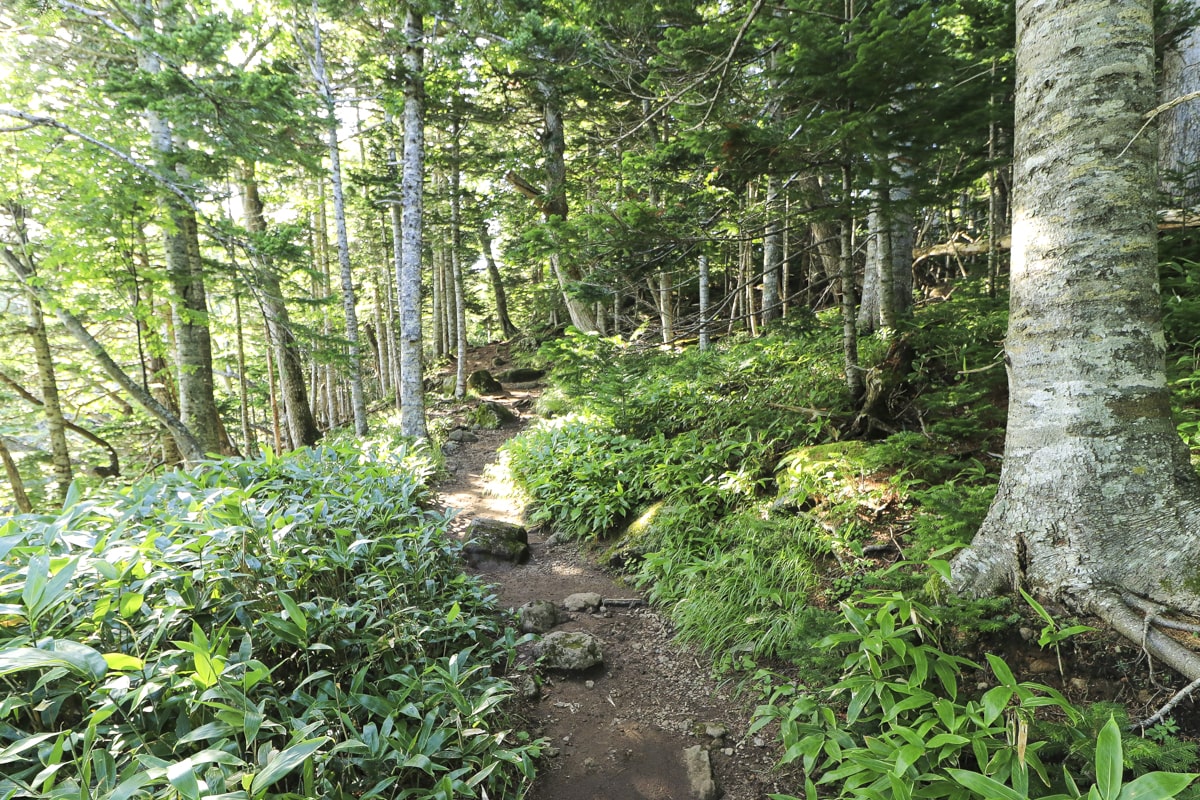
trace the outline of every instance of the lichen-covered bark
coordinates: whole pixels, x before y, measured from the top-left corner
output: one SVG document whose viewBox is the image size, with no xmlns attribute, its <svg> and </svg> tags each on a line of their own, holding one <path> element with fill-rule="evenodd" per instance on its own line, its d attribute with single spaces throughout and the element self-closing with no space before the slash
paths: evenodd
<svg viewBox="0 0 1200 800">
<path fill-rule="evenodd" d="M 1200 609 L 1196 594 L 1185 586 L 1200 566 L 1194 532 L 1199 521 L 1197 478 L 1172 422 L 1165 379 L 1164 350 L 1156 272 L 1154 142 L 1136 134 L 1153 99 L 1151 0 L 1020 0 L 1018 7 L 1016 149 L 1010 318 L 1006 349 L 1010 388 L 1008 433 L 999 493 L 973 544 L 954 561 L 954 583 L 964 592 L 984 595 L 1016 582 L 1096 611 L 1108 587 L 1118 586 L 1181 608 Z"/>
</svg>

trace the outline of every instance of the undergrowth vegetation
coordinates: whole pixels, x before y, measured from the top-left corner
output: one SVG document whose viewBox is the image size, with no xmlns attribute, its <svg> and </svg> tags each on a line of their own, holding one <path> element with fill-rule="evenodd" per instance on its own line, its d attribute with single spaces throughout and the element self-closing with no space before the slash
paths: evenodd
<svg viewBox="0 0 1200 800">
<path fill-rule="evenodd" d="M 511 657 L 515 634 L 505 627 L 485 586 L 465 576 L 442 515 L 424 510 L 432 464 L 427 452 L 396 440 L 324 446 L 262 461 L 229 460 L 141 482 L 125 490 L 73 496 L 60 516 L 17 516 L 0 528 L 0 797 L 177 798 L 435 798 L 520 796 L 539 745 L 505 728 L 498 707 L 512 688 L 498 676 Z"/>
<path fill-rule="evenodd" d="M 884 392 L 865 421 L 844 390 L 838 325 L 785 324 L 761 339 L 728 339 L 709 351 L 638 348 L 621 340 L 571 333 L 542 347 L 541 356 L 553 369 L 554 386 L 542 399 L 543 421 L 505 445 L 501 465 L 529 503 L 532 520 L 561 534 L 592 541 L 674 618 L 679 635 L 714 654 L 716 664 L 762 694 L 756 727 L 776 733 L 784 747 L 781 768 L 803 767 L 796 780 L 805 798 L 1065 798 L 1198 797 L 1185 771 L 1198 763 L 1195 746 L 1172 735 L 1170 720 L 1141 737 L 1122 731 L 1129 722 L 1110 704 L 1076 705 L 1047 684 L 1018 680 L 1004 659 L 988 653 L 1032 616 L 1049 620 L 1041 642 L 1060 663 L 1059 648 L 1084 627 L 1061 626 L 1039 605 L 1017 607 L 1008 599 L 968 602 L 945 596 L 943 558 L 968 541 L 988 512 L 999 471 L 1007 390 L 1001 350 L 1007 304 L 967 285 L 953 301 L 928 305 L 889 340 L 873 336 L 860 341 L 862 363 Z M 901 362 L 905 373 L 889 383 L 882 371 Z"/>
</svg>

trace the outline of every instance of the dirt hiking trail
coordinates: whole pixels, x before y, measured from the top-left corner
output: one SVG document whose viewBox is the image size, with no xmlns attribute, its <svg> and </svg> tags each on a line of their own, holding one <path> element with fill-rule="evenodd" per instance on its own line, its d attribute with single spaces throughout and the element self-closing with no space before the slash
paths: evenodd
<svg viewBox="0 0 1200 800">
<path fill-rule="evenodd" d="M 493 585 L 502 607 L 515 609 L 536 601 L 551 601 L 558 609 L 559 622 L 551 630 L 588 633 L 600 641 L 603 663 L 583 671 L 537 670 L 538 680 L 526 682 L 516 710 L 527 728 L 550 743 L 528 800 L 749 800 L 793 789 L 771 768 L 775 752 L 770 736 L 745 736 L 755 697 L 713 677 L 709 657 L 674 642 L 668 617 L 645 604 L 636 592 L 593 564 L 574 542 L 557 543 L 551 531 L 529 530 L 530 559 L 522 565 L 486 563 L 473 569 Z M 498 447 L 531 421 L 537 385 L 506 386 L 507 394 L 486 398 L 504 404 L 520 415 L 519 420 L 498 430 L 461 430 L 446 455 L 448 476 L 438 485 L 442 506 L 459 510 L 453 530 L 462 537 L 473 519 L 484 517 L 522 525 L 522 509 L 490 483 L 485 468 L 496 460 Z M 592 592 L 604 601 L 597 607 L 566 611 L 567 597 Z M 521 661 L 530 665 L 537 661 L 533 643 L 521 646 Z"/>
</svg>

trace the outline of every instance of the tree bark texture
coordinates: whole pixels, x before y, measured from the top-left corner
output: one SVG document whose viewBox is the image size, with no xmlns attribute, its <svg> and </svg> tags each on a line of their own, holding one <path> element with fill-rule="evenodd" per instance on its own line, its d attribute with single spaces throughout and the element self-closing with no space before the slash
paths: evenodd
<svg viewBox="0 0 1200 800">
<path fill-rule="evenodd" d="M 1200 115 L 1200 107 L 1195 100 L 1175 106 L 1158 117 L 1160 175 L 1163 189 L 1171 198 L 1173 205 L 1190 209 L 1200 203 Z M 1194 29 L 1163 53 L 1161 101 L 1168 102 L 1178 97 L 1200 91 L 1200 29 Z"/>
<path fill-rule="evenodd" d="M 763 271 L 762 322 L 764 327 L 769 327 L 772 322 L 782 317 L 782 306 L 780 289 L 783 266 L 783 227 L 781 218 L 780 181 L 775 175 L 769 175 L 766 180 L 764 205 L 765 223 L 763 242 Z"/>
<path fill-rule="evenodd" d="M 314 445 L 320 438 L 321 433 L 313 416 L 307 392 L 304 365 L 292 328 L 290 315 L 283 296 L 282 286 L 273 263 L 261 253 L 252 253 L 254 287 L 265 316 L 271 345 L 280 374 L 280 393 L 282 398 L 285 418 L 293 445 L 299 447 Z M 243 174 L 244 209 L 246 226 L 252 233 L 266 233 L 266 223 L 263 204 L 252 164 L 248 164 Z"/>
<path fill-rule="evenodd" d="M 1011 307 L 1006 349 L 1010 391 L 1008 431 L 1003 469 L 995 502 L 974 541 L 953 563 L 953 583 L 960 591 L 978 596 L 1020 583 L 1128 628 L 1128 614 L 1108 587 L 1117 587 L 1181 609 L 1200 610 L 1196 587 L 1200 560 L 1195 535 L 1200 519 L 1200 485 L 1172 421 L 1166 381 L 1156 264 L 1154 142 L 1137 131 L 1154 100 L 1151 1 L 1147 0 L 1019 0 L 1017 7 L 1017 71 Z"/>
<path fill-rule="evenodd" d="M 541 139 L 546 171 L 544 211 L 547 220 L 556 218 L 566 220 L 568 213 L 566 186 L 565 136 L 562 102 L 558 88 L 543 80 L 538 80 L 537 87 L 543 103 L 543 128 Z M 583 275 L 572 265 L 563 263 L 560 252 L 554 251 L 550 258 L 552 269 L 559 283 L 563 298 L 573 325 L 582 332 L 593 332 L 598 329 L 588 305 L 573 296 L 570 284 L 583 280 Z"/>
<path fill-rule="evenodd" d="M 29 305 L 29 332 L 33 346 L 42 396 L 41 405 L 44 411 L 56 483 L 54 496 L 60 503 L 65 501 L 73 475 L 71 457 L 66 438 L 66 422 L 63 414 L 42 303 L 32 290 L 26 290 L 25 294 Z M 18 207 L 13 209 L 16 232 L 20 246 L 24 249 L 28 244 L 23 210 Z M 32 262 L 26 260 L 30 274 L 34 273 Z"/>
<path fill-rule="evenodd" d="M 164 191 L 160 197 L 163 220 L 161 224 L 167 277 L 172 291 L 172 307 L 181 421 L 205 452 L 220 452 L 222 431 L 214 396 L 211 347 L 206 289 L 202 270 L 191 254 L 199 251 L 199 244 L 188 241 L 198 235 L 194 214 L 175 194 Z M 142 113 L 148 128 L 155 166 L 167 184 L 177 177 L 180 162 L 170 121 L 153 106 Z M 138 69 L 153 77 L 163 70 L 162 60 L 152 49 L 143 46 L 138 49 Z M 138 25 L 144 29 L 152 29 L 157 12 L 149 2 L 140 2 L 137 7 Z M 181 451 L 186 451 L 185 443 L 179 442 Z"/>
<path fill-rule="evenodd" d="M 401 199 L 402 209 L 402 240 L 400 249 L 400 265 L 397 278 L 401 320 L 401 433 L 421 440 L 428 438 L 423 397 L 421 306 L 421 280 L 423 204 L 424 132 L 423 19 L 410 3 L 406 9 L 404 65 L 405 69 L 404 146 Z"/>
<path fill-rule="evenodd" d="M 313 73 L 326 111 L 327 141 L 330 162 L 329 177 L 331 186 L 347 345 L 350 367 L 351 410 L 356 433 L 361 436 L 366 435 L 368 427 L 362 372 L 361 346 L 356 308 L 357 300 L 354 286 L 346 218 L 344 189 L 337 132 L 338 125 L 333 94 L 328 80 L 323 53 L 318 3 L 314 0 L 312 8 L 313 16 Z"/>
</svg>

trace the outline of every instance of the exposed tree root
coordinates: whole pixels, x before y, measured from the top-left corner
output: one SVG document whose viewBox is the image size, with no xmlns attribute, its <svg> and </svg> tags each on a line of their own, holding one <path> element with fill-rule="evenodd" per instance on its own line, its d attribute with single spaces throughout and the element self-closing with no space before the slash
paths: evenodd
<svg viewBox="0 0 1200 800">
<path fill-rule="evenodd" d="M 1172 638 L 1161 633 L 1156 627 L 1161 621 L 1154 618 L 1159 615 L 1152 613 L 1138 613 L 1141 609 L 1134 610 L 1117 591 L 1096 589 L 1086 604 L 1086 608 L 1127 638 L 1141 646 L 1146 654 L 1163 662 L 1191 681 L 1200 680 L 1200 654 L 1186 647 Z"/>
</svg>

